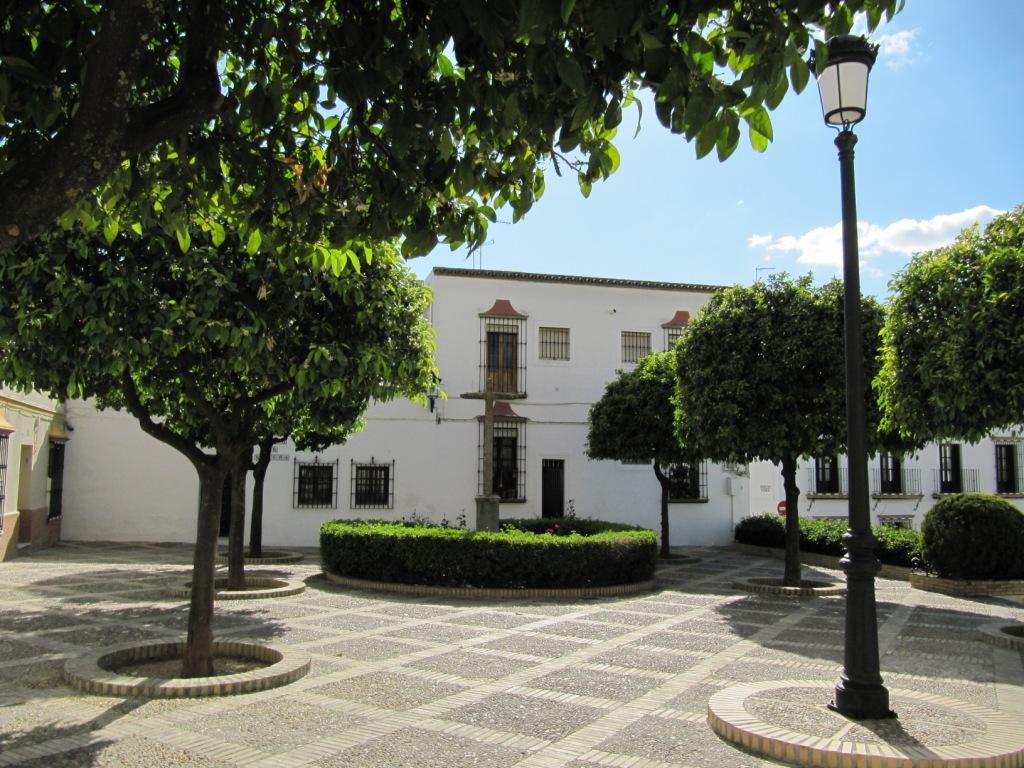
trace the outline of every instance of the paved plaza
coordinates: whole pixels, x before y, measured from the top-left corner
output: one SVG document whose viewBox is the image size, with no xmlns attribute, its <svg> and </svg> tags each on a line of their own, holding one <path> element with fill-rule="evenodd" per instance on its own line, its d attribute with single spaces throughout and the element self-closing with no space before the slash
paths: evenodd
<svg viewBox="0 0 1024 768">
<path fill-rule="evenodd" d="M 555 602 L 477 601 L 388 595 L 340 588 L 321 578 L 315 552 L 296 565 L 250 569 L 307 581 L 305 593 L 280 599 L 218 602 L 214 635 L 299 648 L 313 657 L 311 674 L 281 689 L 223 698 L 148 701 L 83 695 L 62 683 L 63 659 L 110 644 L 183 638 L 188 604 L 167 591 L 188 578 L 191 549 L 179 545 L 64 544 L 0 565 L 0 766 L 220 766 L 355 768 L 595 768 L 599 766 L 729 768 L 778 765 L 734 748 L 713 734 L 706 722 L 709 697 L 731 685 L 777 680 L 836 681 L 842 656 L 843 597 L 796 598 L 746 594 L 731 588 L 737 578 L 781 575 L 782 563 L 721 550 L 686 550 L 695 558 L 659 566 L 656 590 L 631 597 Z M 984 643 L 977 629 L 997 618 L 1024 620 L 1024 606 L 1001 600 L 965 600 L 912 590 L 905 581 L 879 580 L 877 588 L 883 675 L 891 688 L 946 696 L 1024 719 L 1024 668 L 1020 652 Z M 784 716 L 818 722 L 828 695 L 794 699 Z M 839 578 L 839 572 L 806 567 L 805 577 Z M 946 729 L 983 727 L 968 719 L 934 726 Z"/>
</svg>

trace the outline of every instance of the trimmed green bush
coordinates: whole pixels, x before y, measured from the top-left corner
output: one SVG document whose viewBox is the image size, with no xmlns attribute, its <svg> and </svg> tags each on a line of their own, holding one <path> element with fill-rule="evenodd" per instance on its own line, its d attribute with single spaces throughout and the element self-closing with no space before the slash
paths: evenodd
<svg viewBox="0 0 1024 768">
<path fill-rule="evenodd" d="M 475 532 L 462 529 L 375 521 L 331 521 L 323 524 L 320 533 L 321 559 L 324 570 L 339 575 L 362 579 L 417 584 L 498 588 L 564 588 L 617 585 L 642 581 L 652 577 L 657 559 L 657 535 L 651 530 L 597 521 L 572 519 L 576 531 L 561 536 L 524 530 L 527 524 L 511 527 L 506 523 L 501 532 Z"/>
<path fill-rule="evenodd" d="M 976 580 L 1000 580 L 1024 578 L 1024 515 L 1014 506 L 1005 500 L 989 494 L 968 493 L 944 497 L 926 514 L 922 526 L 925 562 L 930 570 L 943 577 Z"/>
<path fill-rule="evenodd" d="M 887 564 L 910 567 L 912 558 L 922 556 L 922 534 L 913 530 L 880 526 L 872 529 L 878 543 L 876 554 L 880 561 Z M 841 557 L 845 552 L 841 538 L 847 530 L 847 522 L 843 520 L 800 519 L 800 549 L 804 551 Z M 778 548 L 785 548 L 785 521 L 781 516 L 762 515 L 745 518 L 738 523 L 734 531 L 735 540 L 741 543 Z"/>
</svg>

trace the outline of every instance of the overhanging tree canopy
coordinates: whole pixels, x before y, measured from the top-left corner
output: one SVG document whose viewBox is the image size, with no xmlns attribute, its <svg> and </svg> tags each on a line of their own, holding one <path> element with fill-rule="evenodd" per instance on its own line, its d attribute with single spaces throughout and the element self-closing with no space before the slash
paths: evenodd
<svg viewBox="0 0 1024 768">
<path fill-rule="evenodd" d="M 846 438 L 845 385 L 842 282 L 835 280 L 818 288 L 812 287 L 810 276 L 793 279 L 783 274 L 747 287 L 733 287 L 717 293 L 689 324 L 675 350 L 678 380 L 676 419 L 677 438 L 699 454 L 716 461 L 769 461 L 781 465 L 786 497 L 787 533 L 785 584 L 798 585 L 800 577 L 796 459 L 812 455 L 834 455 L 844 449 Z M 866 382 L 871 380 L 878 368 L 876 358 L 883 315 L 879 304 L 868 297 L 862 300 Z M 869 445 L 878 448 L 878 410 L 868 388 Z"/>
<path fill-rule="evenodd" d="M 101 406 L 124 408 L 134 415 L 144 431 L 181 452 L 195 466 L 201 485 L 188 638 L 183 675 L 212 675 L 212 620 L 214 560 L 224 478 L 242 456 L 247 459 L 282 397 L 312 403 L 334 400 L 352 423 L 348 408 L 369 398 L 421 397 L 437 376 L 432 362 L 433 333 L 424 316 L 429 293 L 402 265 L 394 248 L 378 247 L 360 270 L 320 270 L 286 250 L 268 250 L 230 231 L 216 242 L 197 226 L 190 228 L 191 246 L 183 253 L 175 236 L 139 236 L 129 230 L 112 237 L 75 228 L 66 233 L 43 236 L 16 249 L 18 258 L 0 262 L 0 380 L 60 397 L 96 397 Z M 216 210 L 207 212 L 207 221 L 217 221 Z"/>
<path fill-rule="evenodd" d="M 981 234 L 975 225 L 961 233 L 953 245 L 919 254 L 890 283 L 893 294 L 883 335 L 883 365 L 875 382 L 887 427 L 922 442 L 945 439 L 979 440 L 991 430 L 1024 423 L 1024 205 L 993 219 Z"/>
<path fill-rule="evenodd" d="M 11 0 L 0 19 L 0 252 L 51 227 L 58 217 L 87 226 L 161 228 L 186 242 L 189 204 L 217 194 L 234 230 L 256 229 L 282 200 L 346 253 L 366 242 L 403 238 L 406 256 L 424 254 L 438 242 L 481 244 L 495 208 L 508 203 L 518 219 L 543 191 L 543 164 L 554 156 L 575 158 L 582 188 L 615 170 L 619 157 L 611 141 L 636 88 L 652 90 L 659 122 L 694 142 L 699 157 L 715 149 L 722 160 L 735 150 L 744 124 L 754 148 L 763 149 L 773 136 L 769 114 L 791 87 L 800 92 L 808 81 L 807 50 L 824 48 L 811 34 L 817 28 L 830 35 L 849 31 L 855 12 L 866 12 L 869 28 L 896 12 L 899 0 L 787 0 L 779 3 L 671 2 L 664 0 L 478 0 L 338 3 L 321 0 L 171 0 L 41 3 L 36 0 Z M 185 171 L 188 189 L 175 177 Z"/>
<path fill-rule="evenodd" d="M 645 356 L 634 370 L 620 371 L 618 377 L 607 385 L 604 394 L 590 409 L 587 454 L 591 459 L 608 459 L 632 462 L 650 462 L 661 488 L 661 556 L 669 557 L 669 528 L 668 505 L 671 478 L 666 474 L 674 464 L 695 464 L 695 456 L 681 447 L 673 429 L 673 396 L 676 384 L 673 352 L 663 352 Z"/>
</svg>

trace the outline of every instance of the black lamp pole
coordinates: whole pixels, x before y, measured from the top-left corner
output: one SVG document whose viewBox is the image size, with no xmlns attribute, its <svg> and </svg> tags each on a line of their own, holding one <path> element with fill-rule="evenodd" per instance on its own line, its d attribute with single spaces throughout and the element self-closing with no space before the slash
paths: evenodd
<svg viewBox="0 0 1024 768">
<path fill-rule="evenodd" d="M 878 50 L 864 38 L 842 35 L 828 41 L 828 58 L 817 77 L 825 123 L 840 130 L 835 142 L 839 152 L 841 187 L 844 280 L 844 326 L 847 403 L 848 509 L 848 529 L 843 538 L 846 553 L 840 562 L 847 580 L 844 658 L 844 666 L 831 707 L 845 716 L 855 719 L 874 719 L 896 717 L 889 707 L 889 693 L 883 684 L 880 672 L 874 578 L 881 566 L 874 553 L 877 543 L 870 526 L 867 462 L 867 436 L 862 321 L 854 166 L 854 149 L 857 139 L 851 128 L 866 115 L 868 76 Z"/>
<path fill-rule="evenodd" d="M 847 583 L 845 626 L 844 669 L 836 686 L 834 707 L 838 712 L 855 719 L 894 717 L 889 707 L 889 694 L 882 681 L 880 671 L 874 578 L 881 566 L 874 553 L 877 543 L 870 526 L 868 486 L 862 320 L 854 168 L 854 148 L 858 137 L 849 129 L 840 132 L 834 141 L 839 151 L 842 209 L 844 284 L 844 326 L 846 367 L 849 491 L 848 530 L 842 539 L 847 552 L 841 560 Z"/>
</svg>

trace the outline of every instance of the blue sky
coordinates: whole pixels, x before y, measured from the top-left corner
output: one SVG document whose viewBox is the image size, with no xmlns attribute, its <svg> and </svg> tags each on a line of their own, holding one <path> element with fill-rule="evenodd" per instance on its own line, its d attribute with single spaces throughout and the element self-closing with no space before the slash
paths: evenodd
<svg viewBox="0 0 1024 768">
<path fill-rule="evenodd" d="M 811 270 L 820 281 L 841 274 L 839 175 L 833 131 L 823 124 L 814 80 L 800 96 L 791 92 L 772 115 L 775 139 L 763 155 L 752 150 L 745 134 L 736 153 L 723 164 L 713 154 L 697 161 L 693 146 L 659 126 L 652 109 L 645 109 L 639 137 L 633 138 L 637 113 L 626 113 L 616 144 L 623 158 L 619 170 L 584 199 L 571 176 L 560 178 L 549 168 L 545 195 L 521 222 L 492 224 L 485 249 L 472 256 L 440 246 L 430 256 L 411 261 L 414 272 L 425 277 L 433 266 L 453 266 L 715 284 L 750 284 L 758 267 L 803 274 Z M 889 278 L 914 253 L 951 242 L 962 227 L 1024 202 L 1024 53 L 1019 36 L 1024 23 L 1024 3 L 1017 0 L 908 0 L 904 10 L 870 37 L 882 47 L 871 75 L 867 118 L 857 127 L 856 168 L 863 292 L 885 297 Z M 511 221 L 507 209 L 498 220 Z"/>
</svg>

